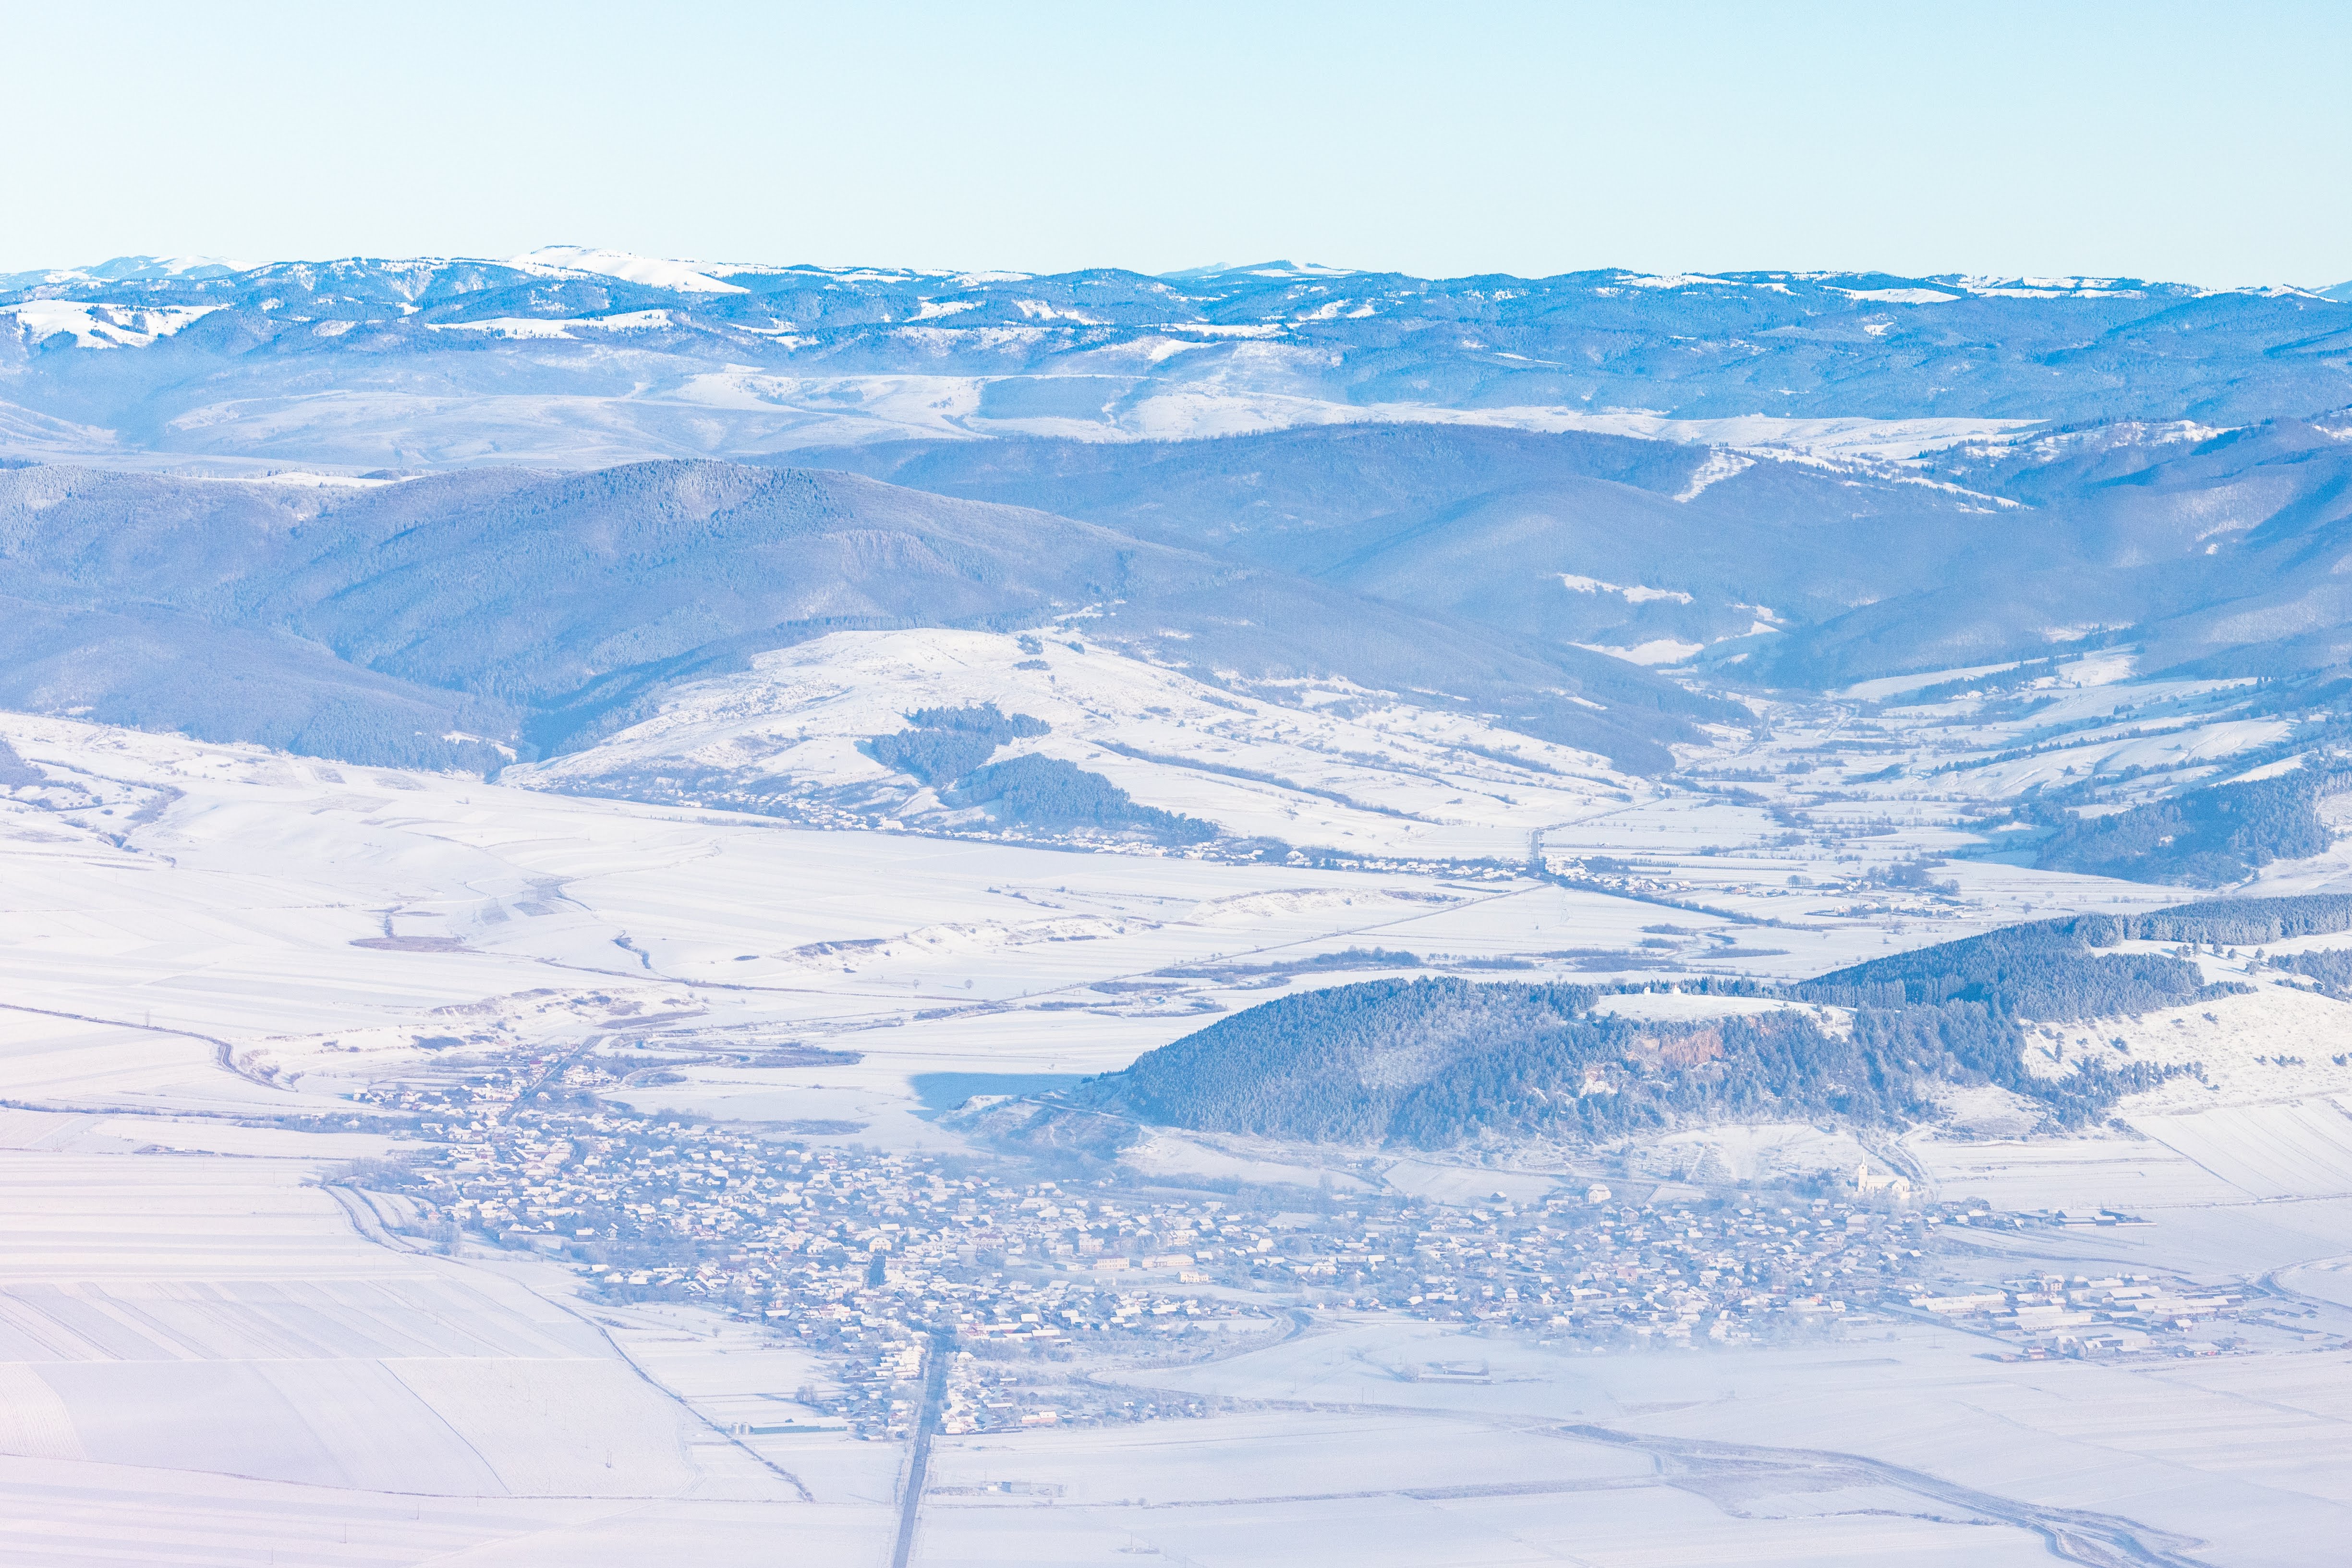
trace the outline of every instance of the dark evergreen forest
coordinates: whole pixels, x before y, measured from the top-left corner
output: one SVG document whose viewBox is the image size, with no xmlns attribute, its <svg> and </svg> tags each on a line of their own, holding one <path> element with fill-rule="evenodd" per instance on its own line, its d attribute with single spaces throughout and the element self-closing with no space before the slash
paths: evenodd
<svg viewBox="0 0 2352 1568">
<path fill-rule="evenodd" d="M 2195 965 L 2175 953 L 2107 952 L 2126 941 L 2242 946 L 2352 928 L 2352 896 L 2211 900 L 2129 915 L 2088 915 L 2021 925 L 1834 972 L 1790 987 L 1708 980 L 1684 988 L 1851 1008 L 1851 1029 L 1833 1029 L 1798 1007 L 1690 1023 L 1639 1021 L 1594 1011 L 1603 995 L 1656 987 L 1471 982 L 1451 977 L 1348 984 L 1287 996 L 1232 1016 L 1069 1092 L 1071 1102 L 1160 1124 L 1308 1141 L 1443 1148 L 1497 1136 L 1598 1140 L 1695 1120 L 1836 1120 L 1869 1125 L 1901 1124 L 1927 1114 L 1937 1085 L 1995 1084 L 2035 1103 L 2061 1126 L 2095 1121 L 2119 1098 L 2197 1068 L 2086 1063 L 2062 1079 L 2036 1078 L 2024 1065 L 2032 1026 L 2179 1006 L 2243 987 L 2204 985 Z M 2352 983 L 2352 952 L 2278 961 L 2331 987 Z"/>
<path fill-rule="evenodd" d="M 1053 829 L 1083 828 L 1139 833 L 1167 845 L 1200 843 L 1215 837 L 1219 829 L 1203 820 L 1140 805 L 1108 779 L 1063 761 L 1027 753 L 979 768 L 941 796 L 950 806 L 982 805 L 1002 820 Z"/>
<path fill-rule="evenodd" d="M 1803 1119 L 1828 1114 L 1877 1124 L 1919 1111 L 1909 1063 L 1884 1058 L 1872 1043 L 1832 1034 L 1797 1010 L 1691 1025 L 1659 1025 L 1592 1012 L 1601 993 L 1590 986 L 1434 979 L 1354 984 L 1284 998 L 1242 1013 L 1141 1058 L 1125 1072 L 1090 1080 L 1070 1098 L 1152 1122 L 1319 1142 L 1445 1148 L 1490 1133 L 1593 1140 L 1699 1118 Z"/>
<path fill-rule="evenodd" d="M 2300 975 L 2313 981 L 2323 994 L 2339 999 L 2352 999 L 2352 950 L 2334 949 L 2290 955 L 2273 955 L 2267 960 L 2269 967 Z"/>
<path fill-rule="evenodd" d="M 974 706 L 921 709 L 908 714 L 911 728 L 863 742 L 860 747 L 879 763 L 936 789 L 943 804 L 952 807 L 980 806 L 998 820 L 1051 830 L 1087 829 L 1141 836 L 1164 845 L 1203 843 L 1219 836 L 1214 824 L 1139 804 L 1108 779 L 1065 761 L 1026 753 L 992 763 L 993 753 L 1010 741 L 1047 735 L 1051 726 L 1031 715 L 1002 713 L 992 702 Z"/>
<path fill-rule="evenodd" d="M 991 702 L 971 707 L 920 709 L 908 715 L 911 729 L 873 738 L 861 747 L 878 763 L 933 786 L 945 785 L 983 765 L 1000 746 L 1016 739 L 1032 738 L 1050 733 L 1050 725 L 1030 715 L 1004 715 Z"/>
<path fill-rule="evenodd" d="M 2352 787 L 2352 770 L 2306 763 L 2294 772 L 2265 780 L 2194 789 L 2115 814 L 2086 819 L 2054 805 L 2039 808 L 2030 800 L 2018 815 L 2055 829 L 2038 849 L 2037 865 L 2050 868 L 2135 880 L 2211 887 L 2241 879 L 2275 859 L 2305 858 L 2325 852 L 2332 837 L 2315 810 L 2322 797 Z"/>
</svg>

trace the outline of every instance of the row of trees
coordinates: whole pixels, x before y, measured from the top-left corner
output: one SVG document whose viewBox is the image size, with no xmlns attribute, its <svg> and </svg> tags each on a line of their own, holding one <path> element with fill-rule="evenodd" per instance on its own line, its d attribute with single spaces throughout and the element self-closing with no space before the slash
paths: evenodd
<svg viewBox="0 0 2352 1568">
<path fill-rule="evenodd" d="M 2341 999 L 2352 998 L 2352 950 L 2338 949 L 2270 957 L 2268 963 L 2270 967 L 2295 973 L 2314 981 L 2324 994 Z"/>
<path fill-rule="evenodd" d="M 2200 944 L 2255 945 L 2292 938 L 2352 930 L 2352 895 L 2336 894 L 2206 900 L 2143 913 L 2084 916 L 2077 922 L 2090 943 L 2101 946 L 2125 940 L 2195 942 Z"/>
</svg>

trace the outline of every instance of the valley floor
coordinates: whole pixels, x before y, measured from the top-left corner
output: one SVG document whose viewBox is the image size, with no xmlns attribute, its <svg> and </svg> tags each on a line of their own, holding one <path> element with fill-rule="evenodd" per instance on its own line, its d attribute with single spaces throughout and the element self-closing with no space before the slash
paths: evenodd
<svg viewBox="0 0 2352 1568">
<path fill-rule="evenodd" d="M 1485 852 L 1535 833 L 1562 882 L 1433 861 L 1344 870 L 803 826 L 698 805 L 599 799 L 303 759 L 48 720 L 0 715 L 0 730 L 41 775 L 0 805 L 0 1470 L 5 1563 L 592 1563 L 664 1560 L 888 1562 L 898 1542 L 908 1447 L 841 1429 L 751 1434 L 762 1410 L 832 1384 L 842 1367 L 760 1321 L 605 1289 L 527 1245 L 441 1238 L 362 1179 L 369 1162 L 455 1146 L 379 1091 L 495 1077 L 510 1101 L 594 1062 L 600 1098 L 647 1121 L 710 1115 L 848 1162 L 980 1160 L 945 1109 L 1114 1068 L 1232 1010 L 1306 986 L 1385 973 L 1790 979 L 2037 914 L 2178 902 L 2177 891 L 1968 859 L 1935 870 L 1950 893 L 1868 877 L 1969 840 L 1963 811 L 1926 795 L 1805 803 L 1801 831 L 1773 817 L 1782 783 L 1750 781 L 1751 800 L 1594 776 L 1574 786 L 1591 810 L 1529 827 L 1509 810 L 1447 834 Z M 2081 1035 L 2212 1061 L 2202 1100 L 2148 1098 L 2096 1137 L 2034 1138 L 2011 1104 L 1960 1107 L 1947 1128 L 1851 1151 L 1806 1129 L 1727 1129 L 1622 1152 L 1613 1170 L 1326 1152 L 1167 1134 L 1130 1156 L 1129 1182 L 1272 1181 L 1536 1206 L 1613 1178 L 1661 1216 L 1713 1175 L 1798 1174 L 1847 1157 L 2033 1225 L 1945 1229 L 1910 1268 L 1938 1293 L 2145 1276 L 2242 1303 L 2159 1336 L 2162 1352 L 2025 1361 L 2015 1326 L 1891 1302 L 1779 1339 L 1655 1351 L 1354 1307 L 1312 1280 L 1235 1296 L 1256 1327 L 1212 1358 L 1087 1350 L 1054 1369 L 1165 1418 L 941 1433 L 918 1503 L 915 1563 L 2312 1563 L 2352 1528 L 2339 1455 L 2352 1434 L 2352 1124 L 2326 1050 L 2342 1005 L 2253 978 L 2253 994 Z M 2280 888 L 2343 887 L 2342 862 L 2278 868 Z M 2063 1225 L 2058 1209 L 2108 1210 L 2144 1223 Z"/>
</svg>

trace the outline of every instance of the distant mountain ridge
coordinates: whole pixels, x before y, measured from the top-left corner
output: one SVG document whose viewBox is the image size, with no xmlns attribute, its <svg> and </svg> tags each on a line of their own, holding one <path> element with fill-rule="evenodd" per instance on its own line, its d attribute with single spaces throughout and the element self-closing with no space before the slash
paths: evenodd
<svg viewBox="0 0 2352 1568">
<path fill-rule="evenodd" d="M 2032 424 L 2190 417 L 2219 424 L 2307 417 L 2352 404 L 2346 301 L 2298 289 L 2213 291 L 2127 279 L 1926 278 L 1784 272 L 1663 276 L 1609 269 L 1529 279 L 1498 276 L 1433 279 L 1271 263 L 1156 278 L 1106 268 L 1056 275 L 682 263 L 557 247 L 513 260 L 355 258 L 252 266 L 140 258 L 0 278 L 0 452 L 115 459 L 163 453 L 226 461 L 434 468 L 521 459 L 575 468 L 656 456 L 748 457 L 890 437 L 1162 439 L 1349 422 L 1435 422 L 1655 433 L 1660 422 L 1757 421 L 1749 439 L 1818 439 L 1773 422 L 1879 421 L 1908 449 Z"/>
<path fill-rule="evenodd" d="M 1895 472 L 1613 437 L 1417 426 L 1297 430 L 1201 442 L 1112 445 L 1069 441 L 877 443 L 800 455 L 909 486 L 1078 516 L 1150 540 L 1300 574 L 1351 592 L 1533 640 L 1604 647 L 1658 665 L 1696 661 L 1740 682 L 1819 690 L 1879 676 L 2044 657 L 2053 649 L 2126 637 L 2143 647 L 2142 667 L 2229 677 L 2329 670 L 2352 653 L 2352 419 L 2214 429 L 2185 424 L 2092 426 L 1949 451 Z"/>
<path fill-rule="evenodd" d="M 291 485 L 167 478 L 53 465 L 0 470 L 0 593 L 15 600 L 0 702 L 379 760 L 478 767 L 582 744 L 649 713 L 660 689 L 827 631 L 923 626 L 1007 629 L 1088 607 L 1097 641 L 1215 679 L 1340 678 L 1659 772 L 1693 721 L 1748 722 L 1746 712 L 1635 667 L 1697 664 L 1735 683 L 1818 690 L 1892 673 L 1990 664 L 2128 637 L 2143 668 L 2227 676 L 2326 675 L 2352 654 L 2352 447 L 2339 424 L 2278 423 L 2233 432 L 2105 426 L 1953 453 L 1898 474 L 1614 437 L 1431 426 L 1351 426 L 1181 443 L 898 442 L 808 452 L 825 469 L 659 461 L 572 475 L 494 466 L 397 482 Z"/>
<path fill-rule="evenodd" d="M 2208 290 L 2122 280 L 1771 272 L 1426 279 L 1279 262 L 1149 277 L 1106 268 L 1056 275 L 703 264 L 561 246 L 514 258 L 237 263 L 143 256 L 0 279 L 0 594 L 11 601 L 0 702 L 377 760 L 479 768 L 587 745 L 656 711 L 663 691 L 835 630 L 1017 629 L 1083 611 L 1090 641 L 1211 681 L 1333 680 L 1659 773 L 1706 723 L 1748 724 L 1748 710 L 1643 667 L 1753 690 L 1827 691 L 1888 676 L 2045 660 L 2053 651 L 2128 646 L 2141 675 L 2288 678 L 2305 710 L 2352 659 L 2352 302 L 2305 289 Z"/>
</svg>

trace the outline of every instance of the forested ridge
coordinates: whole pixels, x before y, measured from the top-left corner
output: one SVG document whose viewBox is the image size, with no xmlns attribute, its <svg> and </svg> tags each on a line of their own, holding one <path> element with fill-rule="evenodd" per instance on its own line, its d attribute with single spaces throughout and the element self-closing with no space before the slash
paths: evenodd
<svg viewBox="0 0 2352 1568">
<path fill-rule="evenodd" d="M 2205 985 L 2195 965 L 2173 953 L 2105 952 L 2126 941 L 2246 945 L 2352 928 L 2352 895 L 2208 901 L 2126 915 L 2095 914 L 2024 924 L 1848 968 L 1788 987 L 1706 980 L 1689 988 L 1851 1009 L 1851 1027 L 1836 1028 L 1803 1006 L 1681 1023 L 1631 1019 L 1598 1010 L 1606 996 L 1657 986 L 1472 982 L 1454 977 L 1375 981 L 1301 993 L 1237 1013 L 1069 1092 L 1070 1101 L 1160 1124 L 1318 1142 L 1444 1148 L 1494 1136 L 1594 1141 L 1691 1121 L 1841 1121 L 1867 1125 L 1898 1124 L 1928 1116 L 1938 1085 L 1994 1084 L 2040 1105 L 2053 1122 L 2072 1126 L 2096 1120 L 2118 1099 L 2197 1068 L 2087 1064 L 2057 1079 L 2030 1073 L 2024 1058 L 2032 1026 L 2182 1005 L 2242 987 Z M 2315 956 L 2307 972 L 2324 985 L 2343 984 L 2337 955 Z"/>
<path fill-rule="evenodd" d="M 1907 1065 L 1880 1058 L 1867 1043 L 1825 1032 L 1811 1015 L 1795 1010 L 1689 1025 L 1655 1024 L 1591 1011 L 1601 994 L 1591 986 L 1471 982 L 1450 978 L 1355 984 L 1283 998 L 1246 1011 L 1143 1057 L 1124 1072 L 1091 1080 L 1071 1098 L 1154 1122 L 1318 1142 L 1447 1147 L 1489 1133 L 1595 1140 L 1693 1118 L 1804 1119 L 1827 1113 L 1877 1124 L 1919 1110 Z"/>
<path fill-rule="evenodd" d="M 1797 998 L 1852 1006 L 1930 1005 L 1955 999 L 1979 1002 L 2001 1014 L 2053 1022 L 2152 1010 L 2193 1002 L 2206 990 L 2194 965 L 2173 954 L 2104 952 L 2127 941 L 2245 946 L 2352 929 L 2352 895 L 2310 895 L 2286 898 L 2215 900 L 2128 914 L 2096 913 L 2019 925 L 1839 970 L 1789 989 Z"/>
<path fill-rule="evenodd" d="M 2319 801 L 2352 787 L 2352 769 L 2306 763 L 2273 779 L 2201 787 L 2102 816 L 2087 818 L 2030 801 L 2019 810 L 2021 820 L 2038 821 L 2055 829 L 2036 851 L 2041 868 L 2137 880 L 2215 886 L 2242 879 L 2274 860 L 2307 858 L 2326 851 L 2333 837 L 2317 813 Z"/>
</svg>

